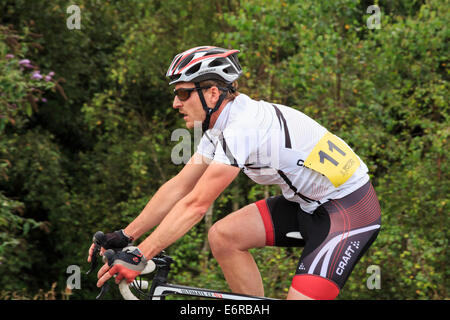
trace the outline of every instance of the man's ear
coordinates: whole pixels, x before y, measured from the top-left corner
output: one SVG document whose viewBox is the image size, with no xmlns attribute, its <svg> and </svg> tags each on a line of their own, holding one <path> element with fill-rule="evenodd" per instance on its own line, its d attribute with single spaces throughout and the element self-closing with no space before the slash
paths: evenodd
<svg viewBox="0 0 450 320">
<path fill-rule="evenodd" d="M 212 106 L 214 107 L 219 99 L 221 93 L 217 86 L 213 86 L 209 89 L 210 93 L 210 98 Z"/>
</svg>

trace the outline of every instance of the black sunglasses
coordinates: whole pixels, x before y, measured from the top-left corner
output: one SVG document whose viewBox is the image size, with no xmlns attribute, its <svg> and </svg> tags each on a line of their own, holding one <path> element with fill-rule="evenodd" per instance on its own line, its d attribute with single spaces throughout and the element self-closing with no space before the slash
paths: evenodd
<svg viewBox="0 0 450 320">
<path fill-rule="evenodd" d="M 207 89 L 211 88 L 211 86 L 204 86 L 206 87 L 182 88 L 176 89 L 175 88 L 174 93 L 178 98 L 181 101 L 185 101 L 189 99 L 191 94 L 194 90 Z"/>
</svg>

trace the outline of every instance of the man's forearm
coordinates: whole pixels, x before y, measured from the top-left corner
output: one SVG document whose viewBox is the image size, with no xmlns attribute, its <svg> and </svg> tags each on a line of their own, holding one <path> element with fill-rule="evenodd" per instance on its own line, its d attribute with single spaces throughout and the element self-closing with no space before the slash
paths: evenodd
<svg viewBox="0 0 450 320">
<path fill-rule="evenodd" d="M 138 246 L 146 258 L 150 259 L 168 246 L 173 243 L 185 234 L 195 225 L 200 221 L 201 221 L 208 208 L 206 205 L 198 205 L 188 196 L 181 200 L 174 206 L 170 212 L 152 233 L 142 242 Z"/>
<path fill-rule="evenodd" d="M 175 178 L 173 178 L 161 186 L 136 219 L 131 222 L 124 230 L 125 234 L 134 238 L 137 239 L 152 228 L 159 224 L 177 202 L 187 194 L 188 190 L 177 184 Z"/>
</svg>

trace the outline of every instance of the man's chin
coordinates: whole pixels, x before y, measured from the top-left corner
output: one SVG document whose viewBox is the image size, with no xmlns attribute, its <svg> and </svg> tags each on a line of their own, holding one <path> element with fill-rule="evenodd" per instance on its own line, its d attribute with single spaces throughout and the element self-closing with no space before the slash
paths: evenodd
<svg viewBox="0 0 450 320">
<path fill-rule="evenodd" d="M 194 128 L 194 123 L 190 122 L 186 122 L 185 124 L 187 129 L 191 129 Z"/>
<path fill-rule="evenodd" d="M 192 129 L 197 128 L 201 129 L 202 127 L 202 122 L 200 121 L 187 121 L 185 124 L 187 129 Z"/>
</svg>

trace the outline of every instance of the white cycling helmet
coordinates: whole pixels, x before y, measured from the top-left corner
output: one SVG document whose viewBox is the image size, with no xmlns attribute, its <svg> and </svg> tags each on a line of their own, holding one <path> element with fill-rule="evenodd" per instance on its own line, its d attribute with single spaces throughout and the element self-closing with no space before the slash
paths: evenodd
<svg viewBox="0 0 450 320">
<path fill-rule="evenodd" d="M 175 84 L 179 82 L 199 82 L 207 80 L 219 80 L 228 84 L 232 83 L 240 77 L 243 72 L 237 57 L 239 50 L 230 50 L 213 46 L 200 46 L 185 51 L 175 56 L 167 72 L 166 76 L 170 78 L 169 85 Z"/>
</svg>

